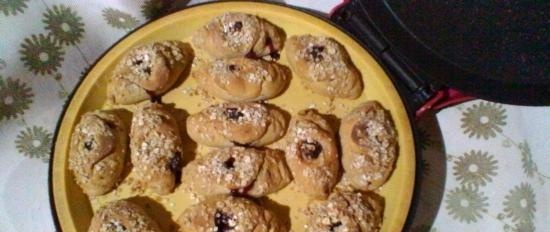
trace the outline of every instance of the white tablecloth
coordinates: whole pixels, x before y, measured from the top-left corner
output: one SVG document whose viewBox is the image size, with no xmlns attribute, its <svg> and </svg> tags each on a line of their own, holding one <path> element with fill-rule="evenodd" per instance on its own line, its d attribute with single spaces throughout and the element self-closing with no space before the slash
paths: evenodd
<svg viewBox="0 0 550 232">
<path fill-rule="evenodd" d="M 0 0 L 0 231 L 55 231 L 52 219 L 48 191 L 48 165 L 53 134 L 62 109 L 68 95 L 79 81 L 86 69 L 111 45 L 134 28 L 146 22 L 158 12 L 153 1 L 121 0 L 86 1 L 82 0 Z M 477 100 L 446 109 L 432 117 L 426 117 L 420 123 L 421 127 L 423 152 L 419 156 L 419 171 L 416 195 L 408 228 L 413 231 L 550 231 L 550 183 L 544 183 L 550 181 L 550 108 L 520 107 L 486 102 Z M 285 3 L 327 12 L 340 1 L 334 0 L 289 0 Z M 181 1 L 175 4 L 181 6 L 189 3 Z M 193 4 L 201 1 L 192 1 L 188 4 Z"/>
</svg>

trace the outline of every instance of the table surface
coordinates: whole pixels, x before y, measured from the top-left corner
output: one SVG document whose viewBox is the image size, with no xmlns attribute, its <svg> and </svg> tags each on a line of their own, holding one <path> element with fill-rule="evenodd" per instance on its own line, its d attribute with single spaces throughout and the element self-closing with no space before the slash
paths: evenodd
<svg viewBox="0 0 550 232">
<path fill-rule="evenodd" d="M 59 0 L 0 0 L 0 210 L 0 231 L 55 231 L 49 200 L 48 183 L 48 166 L 54 130 L 68 96 L 85 72 L 106 49 L 134 28 L 163 13 L 154 0 L 115 0 L 111 1 Z M 548 231 L 550 227 L 550 182 L 550 136 L 550 107 L 521 107 L 476 100 L 445 109 L 434 115 L 429 115 L 419 121 L 422 153 L 418 155 L 416 191 L 407 227 L 411 231 Z M 335 0 L 289 0 L 280 2 L 326 12 L 341 1 Z M 178 1 L 167 8 L 177 8 L 204 1 Z"/>
</svg>

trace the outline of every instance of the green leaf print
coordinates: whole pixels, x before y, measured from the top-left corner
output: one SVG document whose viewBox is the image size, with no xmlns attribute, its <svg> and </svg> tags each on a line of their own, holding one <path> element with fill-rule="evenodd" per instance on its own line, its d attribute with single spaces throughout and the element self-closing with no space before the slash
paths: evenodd
<svg viewBox="0 0 550 232">
<path fill-rule="evenodd" d="M 488 198 L 482 193 L 477 189 L 471 187 L 465 186 L 461 186 L 449 191 L 447 194 L 446 204 L 447 204 L 446 208 L 449 212 L 450 216 L 459 221 L 468 223 L 477 222 L 477 220 L 483 218 L 483 213 L 487 212 L 488 203 L 487 202 Z"/>
<path fill-rule="evenodd" d="M 27 8 L 27 6 L 26 2 L 28 2 L 28 0 L 0 0 L 0 10 L 5 16 L 16 15 L 19 13 L 23 13 L 25 8 Z"/>
<path fill-rule="evenodd" d="M 46 28 L 61 45 L 74 45 L 79 42 L 83 35 L 84 29 L 84 25 L 82 22 L 82 18 L 74 11 L 70 8 L 64 5 L 54 5 L 48 9 L 43 15 L 44 17 L 43 21 L 46 25 Z"/>
<path fill-rule="evenodd" d="M 113 27 L 120 29 L 123 29 L 130 30 L 138 26 L 139 22 L 136 18 L 129 14 L 116 9 L 111 8 L 107 8 L 103 10 L 103 16 L 107 23 Z"/>
<path fill-rule="evenodd" d="M 23 115 L 25 110 L 29 109 L 29 105 L 33 102 L 33 96 L 32 89 L 18 79 L 14 79 L 10 78 L 5 79 L 0 75 L 0 121 L 4 119 L 9 119 L 16 118 L 21 115 Z"/>
<path fill-rule="evenodd" d="M 24 63 L 25 67 L 27 67 L 29 71 L 33 72 L 35 74 L 51 74 L 57 71 L 60 66 L 63 59 L 64 52 L 60 46 L 56 44 L 56 43 L 52 35 L 46 35 L 41 34 L 37 35 L 33 35 L 24 39 L 24 41 L 21 45 L 20 54 L 21 52 L 21 59 Z"/>
<path fill-rule="evenodd" d="M 31 126 L 33 127 L 28 127 L 20 132 L 17 136 L 15 143 L 18 151 L 25 156 L 32 158 L 36 158 L 40 159 L 44 162 L 47 162 L 49 159 L 49 155 L 51 150 L 52 142 L 52 133 L 48 132 L 45 128 L 36 126 Z"/>
<path fill-rule="evenodd" d="M 485 186 L 488 182 L 492 182 L 492 177 L 496 176 L 497 161 L 494 156 L 490 155 L 486 152 L 472 150 L 468 153 L 466 153 L 462 156 L 458 157 L 453 166 L 454 174 L 458 181 L 462 184 L 471 184 L 477 186 Z"/>
<path fill-rule="evenodd" d="M 463 133 L 467 135 L 471 138 L 475 136 L 478 139 L 482 137 L 486 140 L 490 138 L 496 137 L 496 132 L 502 132 L 501 126 L 506 125 L 506 110 L 501 106 L 503 105 L 487 102 L 483 102 L 483 101 L 478 104 L 475 104 L 467 108 L 465 112 L 462 113 L 462 117 L 461 119 L 462 123 L 461 128 L 463 128 Z"/>
</svg>

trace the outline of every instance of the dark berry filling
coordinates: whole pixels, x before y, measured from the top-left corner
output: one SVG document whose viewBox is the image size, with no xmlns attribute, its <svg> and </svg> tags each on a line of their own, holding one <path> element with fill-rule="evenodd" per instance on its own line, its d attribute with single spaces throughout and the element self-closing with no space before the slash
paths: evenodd
<svg viewBox="0 0 550 232">
<path fill-rule="evenodd" d="M 333 223 L 329 226 L 329 230 L 332 232 L 334 232 L 336 228 L 342 225 L 342 223 L 340 222 L 335 222 L 337 223 Z"/>
<path fill-rule="evenodd" d="M 181 170 L 183 166 L 183 162 L 181 152 L 176 152 L 172 157 L 168 163 L 169 169 L 174 175 L 176 178 L 176 183 L 180 183 L 181 181 Z"/>
<path fill-rule="evenodd" d="M 236 108 L 227 108 L 224 113 L 227 118 L 231 120 L 237 121 L 238 120 L 242 117 L 244 116 L 244 114 Z"/>
<path fill-rule="evenodd" d="M 95 140 L 91 139 L 93 140 L 85 141 L 84 143 L 84 147 L 87 151 L 91 151 L 93 148 L 93 141 Z"/>
<path fill-rule="evenodd" d="M 317 159 L 322 151 L 322 147 L 321 144 L 316 141 L 308 142 L 310 141 L 302 141 L 299 146 L 300 151 L 303 156 L 305 156 L 306 159 L 311 160 Z"/>
<path fill-rule="evenodd" d="M 315 45 L 308 48 L 307 52 L 314 62 L 317 62 L 315 63 L 322 61 L 324 57 L 323 56 L 322 54 L 326 47 L 322 46 Z"/>
<path fill-rule="evenodd" d="M 234 167 L 235 158 L 231 157 L 225 161 L 224 162 L 223 164 L 226 169 L 233 169 Z"/>
<path fill-rule="evenodd" d="M 215 216 L 214 220 L 216 228 L 217 229 L 216 232 L 227 232 L 233 230 L 235 226 L 235 220 L 232 216 L 225 213 L 220 210 L 216 210 Z M 234 223 L 230 223 L 231 219 Z M 229 225 L 232 224 L 233 224 L 233 226 Z"/>
</svg>

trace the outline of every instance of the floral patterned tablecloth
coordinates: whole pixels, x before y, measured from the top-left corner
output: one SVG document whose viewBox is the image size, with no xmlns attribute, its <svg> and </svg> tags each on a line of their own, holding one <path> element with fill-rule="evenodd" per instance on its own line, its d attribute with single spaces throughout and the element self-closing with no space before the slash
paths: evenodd
<svg viewBox="0 0 550 232">
<path fill-rule="evenodd" d="M 63 107 L 69 94 L 89 67 L 107 48 L 134 28 L 170 9 L 201 1 L 179 1 L 174 4 L 169 1 L 106 0 L 100 1 L 72 0 L 0 0 L 0 231 L 55 231 L 50 207 L 48 191 L 48 166 L 53 135 Z M 545 183 L 550 180 L 550 107 L 519 107 L 476 100 L 443 110 L 436 115 L 428 116 L 420 121 L 422 153 L 418 155 L 418 169 L 415 200 L 412 205 L 408 231 L 550 231 L 550 183 Z M 340 1 L 338 0 L 289 0 L 285 3 L 327 12 Z"/>
</svg>

